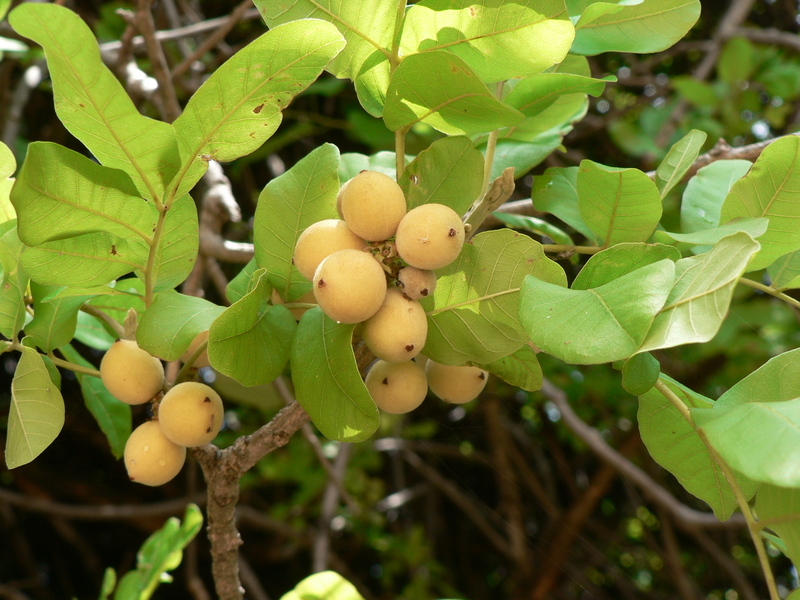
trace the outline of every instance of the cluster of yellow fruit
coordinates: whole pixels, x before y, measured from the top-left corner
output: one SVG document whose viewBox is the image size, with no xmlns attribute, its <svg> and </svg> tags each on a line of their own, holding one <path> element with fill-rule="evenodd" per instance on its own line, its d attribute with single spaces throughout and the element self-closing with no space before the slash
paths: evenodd
<svg viewBox="0 0 800 600">
<path fill-rule="evenodd" d="M 157 417 L 140 425 L 131 433 L 124 450 L 124 461 L 130 480 L 152 486 L 162 485 L 176 476 L 185 463 L 187 448 L 203 445 L 214 439 L 220 430 L 223 419 L 223 407 L 221 397 L 209 386 L 196 382 L 182 382 L 170 388 L 158 402 Z M 145 404 L 158 396 L 164 386 L 165 374 L 161 361 L 138 346 L 134 340 L 119 339 L 115 342 L 103 357 L 100 367 L 101 379 L 106 388 L 116 399 L 131 405 Z"/>
<path fill-rule="evenodd" d="M 345 183 L 337 195 L 337 209 L 341 219 L 326 219 L 313 224 L 303 231 L 296 243 L 293 262 L 302 275 L 313 283 L 313 293 L 317 303 L 329 317 L 340 323 L 360 324 L 359 335 L 379 360 L 371 367 L 365 382 L 378 407 L 386 412 L 398 414 L 413 410 L 424 400 L 429 386 L 437 396 L 447 401 L 461 403 L 476 398 L 486 383 L 487 373 L 476 367 L 450 367 L 429 361 L 425 369 L 414 360 L 425 345 L 428 328 L 426 313 L 418 300 L 433 293 L 436 283 L 435 270 L 447 266 L 457 258 L 464 244 L 465 230 L 460 216 L 448 206 L 436 203 L 423 204 L 408 211 L 403 190 L 392 178 L 379 172 L 364 170 Z M 466 385 L 466 390 L 452 391 L 453 384 Z"/>
</svg>

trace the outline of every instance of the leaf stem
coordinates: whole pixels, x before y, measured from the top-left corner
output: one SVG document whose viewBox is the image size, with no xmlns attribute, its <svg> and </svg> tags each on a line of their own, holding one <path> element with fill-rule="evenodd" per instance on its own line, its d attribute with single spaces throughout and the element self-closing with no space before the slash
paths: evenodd
<svg viewBox="0 0 800 600">
<path fill-rule="evenodd" d="M 172 384 L 175 385 L 183 381 L 188 379 L 188 374 L 199 356 L 208 348 L 208 341 L 207 339 L 201 343 L 188 358 L 181 367 L 176 376 Z"/>
<path fill-rule="evenodd" d="M 124 338 L 124 327 L 117 321 L 105 312 L 97 308 L 87 304 L 83 304 L 80 308 L 80 310 L 103 321 L 105 323 L 114 331 L 118 338 Z"/>
<path fill-rule="evenodd" d="M 606 248 L 599 246 L 588 246 L 556 244 L 543 244 L 542 247 L 545 252 L 553 253 L 564 254 L 565 259 L 573 254 L 595 254 Z"/>
<path fill-rule="evenodd" d="M 796 308 L 800 308 L 800 301 L 776 289 L 747 278 L 743 277 L 739 279 L 739 283 L 770 295 L 783 301 L 788 303 Z"/>
<path fill-rule="evenodd" d="M 492 169 L 496 147 L 499 133 L 499 129 L 495 129 L 489 133 L 484 160 L 484 172 L 482 189 L 481 194 L 481 198 L 485 195 L 489 187 Z M 500 81 L 496 83 L 495 95 L 499 100 L 502 96 L 502 90 L 506 81 Z"/>
<path fill-rule="evenodd" d="M 762 528 L 754 516 L 746 499 L 731 469 L 710 443 L 703 430 L 694 425 L 689 410 L 683 402 L 661 379 L 656 381 L 655 387 L 682 415 L 694 428 L 700 438 L 719 467 L 731 488 L 737 503 L 745 519 L 747 526 L 755 547 L 770 596 L 770 600 L 780 600 L 775 581 L 760 533 Z"/>
<path fill-rule="evenodd" d="M 147 308 L 153 303 L 154 289 L 154 272 L 156 259 L 158 252 L 168 209 L 168 205 L 162 205 L 162 210 L 159 211 L 159 215 L 149 252 L 147 265 L 144 273 L 145 287 L 144 303 Z"/>
<path fill-rule="evenodd" d="M 395 142 L 396 164 L 396 180 L 399 182 L 402 175 L 405 169 L 405 137 L 407 132 L 407 128 L 402 128 L 395 131 Z"/>
<path fill-rule="evenodd" d="M 100 371 L 96 369 L 79 365 L 57 357 L 53 352 L 46 354 L 54 364 L 58 366 L 74 372 L 100 378 Z"/>
</svg>

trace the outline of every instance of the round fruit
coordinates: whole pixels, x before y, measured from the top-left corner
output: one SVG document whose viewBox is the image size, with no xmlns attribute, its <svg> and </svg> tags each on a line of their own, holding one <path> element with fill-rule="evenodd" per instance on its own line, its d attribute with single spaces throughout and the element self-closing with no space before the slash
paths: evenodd
<svg viewBox="0 0 800 600">
<path fill-rule="evenodd" d="M 455 260 L 462 248 L 465 237 L 465 230 L 460 217 L 453 209 L 441 204 L 431 203 L 419 206 L 409 211 L 399 224 L 395 238 L 396 248 L 401 258 L 411 266 L 426 270 L 434 270 L 446 266 Z"/>
<path fill-rule="evenodd" d="M 423 369 L 413 361 L 398 363 L 391 363 L 379 360 L 370 369 L 365 379 L 366 386 L 378 408 L 385 412 L 393 414 L 403 414 L 415 409 L 422 403 L 426 396 L 428 387 L 425 373 Z"/>
<path fill-rule="evenodd" d="M 165 436 L 157 421 L 147 421 L 135 429 L 128 438 L 124 451 L 124 461 L 130 480 L 139 483 L 151 486 L 156 486 L 164 484 L 174 478 L 182 468 L 186 458 L 186 448 L 171 441 Z"/>
<path fill-rule="evenodd" d="M 165 436 L 173 442 L 181 446 L 192 447 L 203 445 L 214 439 L 219 432 L 223 421 L 223 405 L 219 394 L 209 386 L 196 382 L 183 382 L 172 387 L 161 400 L 158 413 L 158 421 Z"/>
<path fill-rule="evenodd" d="M 315 223 L 304 230 L 298 238 L 294 249 L 293 263 L 304 277 L 311 281 L 318 266 L 325 258 L 334 252 L 344 249 L 362 250 L 366 245 L 363 239 L 357 236 L 348 226 L 345 222 L 337 219 L 326 219 Z"/>
<path fill-rule="evenodd" d="M 462 404 L 473 400 L 483 391 L 488 379 L 488 372 L 474 366 L 454 366 L 441 364 L 428 359 L 425 369 L 430 390 L 441 399 L 449 403 Z"/>
<path fill-rule="evenodd" d="M 337 197 L 337 205 L 343 218 L 354 233 L 365 240 L 374 241 L 385 241 L 394 235 L 399 223 L 406 213 L 406 201 L 402 189 L 392 178 L 380 172 L 364 170 L 343 185 Z"/>
<path fill-rule="evenodd" d="M 360 334 L 367 346 L 378 358 L 394 363 L 408 361 L 415 357 L 423 349 L 427 336 L 428 326 L 426 313 L 418 301 L 405 298 L 400 290 L 393 288 L 387 291 L 382 305 L 374 315 L 365 321 Z"/>
<path fill-rule="evenodd" d="M 349 324 L 358 323 L 371 317 L 380 308 L 386 294 L 386 279 L 382 266 L 368 253 L 351 249 L 344 249 L 336 252 L 327 257 L 318 267 L 313 279 L 313 291 L 317 302 L 325 313 L 335 321 Z"/>
<path fill-rule="evenodd" d="M 433 294 L 436 286 L 436 276 L 434 272 L 430 270 L 419 269 L 415 267 L 408 266 L 401 269 L 397 276 L 397 284 L 405 296 L 410 299 L 414 299 L 418 300 Z"/>
<path fill-rule="evenodd" d="M 181 355 L 180 360 L 185 363 L 202 343 L 207 342 L 209 331 L 205 330 L 197 334 L 190 344 L 186 351 Z M 207 347 L 195 360 L 192 367 L 201 368 L 210 366 Z"/>
<path fill-rule="evenodd" d="M 164 383 L 165 375 L 163 366 L 160 360 L 139 347 L 135 341 L 121 339 L 115 341 L 103 357 L 100 366 L 101 379 L 107 390 L 117 399 L 127 404 L 134 405 L 146 403 L 154 397 L 161 389 Z"/>
</svg>

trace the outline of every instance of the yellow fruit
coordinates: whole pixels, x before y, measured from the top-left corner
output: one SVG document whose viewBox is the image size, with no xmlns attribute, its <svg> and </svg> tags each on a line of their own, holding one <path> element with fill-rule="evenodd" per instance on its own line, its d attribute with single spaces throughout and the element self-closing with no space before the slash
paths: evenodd
<svg viewBox="0 0 800 600">
<path fill-rule="evenodd" d="M 400 290 L 393 288 L 387 291 L 383 304 L 375 314 L 364 322 L 361 335 L 368 348 L 379 358 L 389 362 L 402 362 L 412 360 L 422 349 L 426 341 L 428 326 L 426 313 L 418 301 L 406 299 Z"/>
<path fill-rule="evenodd" d="M 313 290 L 317 303 L 328 316 L 338 322 L 350 324 L 362 322 L 372 316 L 380 308 L 386 294 L 386 277 L 383 269 L 371 254 L 357 250 L 345 249 L 334 253 L 325 259 L 318 267 L 313 280 Z"/>
<path fill-rule="evenodd" d="M 139 347 L 134 341 L 121 339 L 113 343 L 102 359 L 100 366 L 101 379 L 107 390 L 117 399 L 127 404 L 134 405 L 146 403 L 154 397 L 162 388 L 165 376 L 163 366 L 160 360 Z"/>
<path fill-rule="evenodd" d="M 488 379 L 488 372 L 473 366 L 454 366 L 441 364 L 428 359 L 426 366 L 426 373 L 430 390 L 441 399 L 449 403 L 462 404 L 473 400 L 483 391 Z"/>
<path fill-rule="evenodd" d="M 158 413 L 158 421 L 165 436 L 173 442 L 181 446 L 194 447 L 206 444 L 213 440 L 219 432 L 223 422 L 223 404 L 219 394 L 209 386 L 196 382 L 183 382 L 170 389 L 161 400 Z"/>
<path fill-rule="evenodd" d="M 395 239 L 396 248 L 400 256 L 408 265 L 425 270 L 434 270 L 446 266 L 455 260 L 462 248 L 465 237 L 464 227 L 461 219 L 455 211 L 445 205 L 432 203 L 418 206 L 407 213 L 398 226 Z"/>
<path fill-rule="evenodd" d="M 205 330 L 197 334 L 190 344 L 186 351 L 181 355 L 180 360 L 185 363 L 202 343 L 207 342 L 209 331 Z M 208 355 L 207 347 L 196 359 L 192 365 L 196 368 L 201 368 L 210 366 Z"/>
<path fill-rule="evenodd" d="M 124 451 L 124 463 L 131 481 L 151 486 L 161 485 L 171 480 L 179 473 L 185 462 L 186 454 L 186 448 L 178 445 L 171 441 L 164 435 L 157 421 L 147 421 L 134 430 L 127 441 Z"/>
<path fill-rule="evenodd" d="M 397 286 L 407 298 L 417 300 L 432 295 L 435 289 L 437 280 L 434 272 L 430 270 L 425 270 L 410 266 L 401 268 L 397 276 Z"/>
<path fill-rule="evenodd" d="M 366 386 L 378 408 L 385 412 L 393 414 L 403 414 L 415 409 L 423 402 L 427 394 L 428 386 L 424 370 L 413 361 L 398 363 L 391 363 L 379 360 L 370 369 L 365 379 Z"/>
<path fill-rule="evenodd" d="M 334 252 L 344 249 L 350 249 L 361 250 L 366 247 L 365 242 L 352 231 L 344 221 L 336 219 L 326 219 L 315 223 L 304 230 L 298 238 L 294 249 L 293 263 L 304 277 L 311 281 L 318 266 L 325 258 Z"/>
<path fill-rule="evenodd" d="M 406 213 L 406 200 L 401 188 L 392 178 L 380 172 L 364 170 L 343 185 L 337 198 L 337 205 L 344 220 L 354 233 L 365 240 L 374 241 L 384 241 L 393 236 L 401 220 Z"/>
</svg>

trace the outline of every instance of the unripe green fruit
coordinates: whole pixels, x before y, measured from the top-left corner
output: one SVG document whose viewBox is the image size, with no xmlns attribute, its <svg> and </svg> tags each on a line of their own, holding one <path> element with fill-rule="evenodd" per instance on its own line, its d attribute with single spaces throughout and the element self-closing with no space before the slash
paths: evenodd
<svg viewBox="0 0 800 600">
<path fill-rule="evenodd" d="M 145 403 L 152 399 L 161 389 L 164 383 L 165 375 L 163 366 L 160 360 L 139 347 L 134 341 L 121 339 L 115 341 L 103 357 L 100 366 L 101 379 L 106 388 L 112 396 L 127 404 L 136 405 Z"/>
<path fill-rule="evenodd" d="M 211 442 L 219 432 L 223 421 L 223 404 L 219 394 L 209 386 L 196 382 L 183 382 L 172 387 L 164 396 L 159 405 L 158 421 L 165 436 L 173 442 L 181 446 L 194 447 Z"/>
<path fill-rule="evenodd" d="M 428 359 L 425 369 L 430 390 L 441 399 L 447 402 L 455 404 L 462 404 L 473 400 L 483 391 L 488 379 L 488 372 L 473 366 L 457 366 L 445 365 Z"/>
<path fill-rule="evenodd" d="M 423 348 L 426 340 L 428 328 L 426 313 L 418 301 L 406 299 L 400 290 L 393 288 L 387 291 L 382 305 L 376 313 L 364 322 L 361 335 L 368 348 L 379 358 L 393 363 L 408 361 L 415 357 Z"/>
<path fill-rule="evenodd" d="M 382 304 L 386 294 L 386 277 L 383 269 L 371 254 L 357 250 L 345 249 L 336 252 L 327 257 L 318 267 L 313 279 L 313 290 L 317 303 L 328 316 L 337 322 L 350 324 L 362 322 L 375 314 Z"/>
<path fill-rule="evenodd" d="M 442 204 L 431 203 L 419 206 L 408 212 L 398 226 L 395 239 L 396 247 L 400 256 L 408 265 L 426 270 L 434 270 L 446 266 L 455 260 L 462 248 L 466 236 L 462 220 L 454 210 Z"/>
<path fill-rule="evenodd" d="M 296 242 L 293 258 L 293 263 L 304 277 L 311 281 L 318 266 L 325 258 L 334 252 L 344 249 L 350 249 L 361 250 L 366 247 L 364 240 L 355 234 L 344 221 L 336 219 L 326 219 L 312 224 L 301 233 Z"/>
<path fill-rule="evenodd" d="M 398 363 L 391 363 L 379 360 L 370 369 L 365 379 L 366 386 L 378 408 L 385 412 L 393 414 L 403 414 L 415 409 L 421 404 L 427 395 L 428 385 L 424 370 L 413 361 Z"/>
<path fill-rule="evenodd" d="M 385 241 L 394 235 L 399 223 L 406 213 L 406 201 L 402 189 L 392 178 L 380 172 L 364 170 L 343 185 L 337 197 L 337 205 L 343 218 L 354 233 L 365 240 L 374 241 Z"/>
<path fill-rule="evenodd" d="M 127 441 L 124 451 L 124 461 L 130 480 L 139 483 L 151 486 L 161 485 L 173 479 L 180 471 L 186 459 L 186 448 L 171 441 L 166 437 L 157 421 L 147 421 L 133 431 Z"/>
<path fill-rule="evenodd" d="M 398 287 L 407 298 L 417 300 L 432 295 L 436 286 L 436 276 L 433 271 L 420 269 L 415 267 L 408 266 L 401 269 L 397 276 L 397 283 Z"/>
<path fill-rule="evenodd" d="M 206 330 L 197 334 L 190 344 L 185 352 L 181 355 L 180 360 L 185 363 L 202 343 L 206 342 L 210 331 Z M 192 365 L 197 369 L 210 366 L 207 347 L 196 359 Z"/>
</svg>

